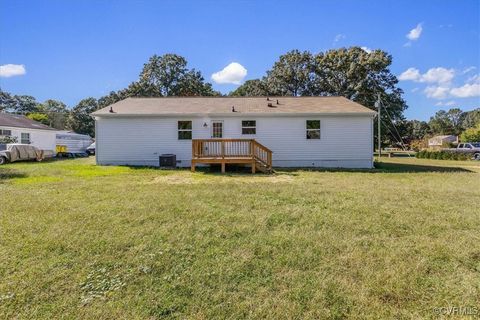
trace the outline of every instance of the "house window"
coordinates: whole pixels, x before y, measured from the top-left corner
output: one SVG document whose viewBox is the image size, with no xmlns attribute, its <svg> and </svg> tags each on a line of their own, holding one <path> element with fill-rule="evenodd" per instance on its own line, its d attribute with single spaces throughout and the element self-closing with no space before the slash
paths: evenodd
<svg viewBox="0 0 480 320">
<path fill-rule="evenodd" d="M 306 123 L 306 139 L 320 139 L 320 120 L 307 120 Z"/>
<path fill-rule="evenodd" d="M 30 138 L 30 133 L 21 133 L 21 143 L 24 144 L 29 144 L 31 143 Z"/>
<path fill-rule="evenodd" d="M 0 129 L 0 136 L 11 136 L 11 130 Z"/>
<path fill-rule="evenodd" d="M 178 121 L 178 139 L 181 140 L 191 140 L 192 138 L 192 121 Z"/>
<path fill-rule="evenodd" d="M 254 120 L 246 120 L 242 121 L 242 134 L 245 135 L 252 135 L 256 134 L 256 121 Z"/>
</svg>

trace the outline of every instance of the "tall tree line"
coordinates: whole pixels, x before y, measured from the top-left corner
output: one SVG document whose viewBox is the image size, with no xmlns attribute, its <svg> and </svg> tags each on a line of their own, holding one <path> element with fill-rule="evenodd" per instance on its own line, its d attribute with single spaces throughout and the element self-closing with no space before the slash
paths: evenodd
<svg viewBox="0 0 480 320">
<path fill-rule="evenodd" d="M 435 134 L 458 134 L 467 128 L 473 127 L 477 124 L 479 111 L 465 113 L 458 109 L 440 111 L 428 122 L 414 120 L 406 121 L 402 113 L 408 107 L 402 97 L 403 91 L 397 86 L 398 80 L 389 70 L 392 60 L 392 56 L 381 50 L 366 51 L 358 47 L 353 47 L 325 51 L 316 54 L 306 51 L 293 50 L 279 57 L 262 78 L 246 81 L 228 96 L 343 96 L 375 110 L 375 102 L 380 96 L 384 107 L 381 122 L 384 134 L 382 142 L 389 145 L 398 144 L 400 140 L 412 140 Z M 0 90 L 0 110 L 22 113 L 33 119 L 59 129 L 67 129 L 94 136 L 94 121 L 90 115 L 94 111 L 129 97 L 201 96 L 220 96 L 197 70 L 189 68 L 185 58 L 175 54 L 166 54 L 161 56 L 153 55 L 144 65 L 137 80 L 133 82 L 126 88 L 112 92 L 98 99 L 91 97 L 82 100 L 70 110 L 62 101 L 48 100 L 41 103 L 36 101 L 34 97 L 23 95 L 12 95 Z"/>
<path fill-rule="evenodd" d="M 382 112 L 383 143 L 399 141 L 396 127 L 405 120 L 403 113 L 407 106 L 402 96 L 403 92 L 397 85 L 399 80 L 388 70 L 392 62 L 392 56 L 381 50 L 376 50 L 368 52 L 359 47 L 351 47 L 332 50 L 315 54 L 305 51 L 292 50 L 281 56 L 266 73 L 263 78 L 247 81 L 229 95 L 233 96 L 252 96 L 267 95 L 290 96 L 342 96 L 375 110 L 375 102 L 380 95 L 386 112 Z"/>
<path fill-rule="evenodd" d="M 114 91 L 98 99 L 91 97 L 83 99 L 71 109 L 61 102 L 56 100 L 48 100 L 42 103 L 37 102 L 34 97 L 23 95 L 12 95 L 0 89 L 0 111 L 4 111 L 24 114 L 32 119 L 59 129 L 66 129 L 94 136 L 94 121 L 90 114 L 97 110 L 129 97 L 153 97 L 176 96 L 216 96 L 221 94 L 213 90 L 212 85 L 206 82 L 200 72 L 194 69 L 188 69 L 186 58 L 173 54 L 166 54 L 162 56 L 154 55 L 145 63 L 137 81 L 131 83 L 127 88 L 118 91 Z"/>
</svg>

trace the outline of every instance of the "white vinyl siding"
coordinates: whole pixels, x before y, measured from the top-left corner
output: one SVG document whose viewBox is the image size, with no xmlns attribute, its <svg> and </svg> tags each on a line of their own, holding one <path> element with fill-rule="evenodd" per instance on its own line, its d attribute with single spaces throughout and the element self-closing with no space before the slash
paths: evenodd
<svg viewBox="0 0 480 320">
<path fill-rule="evenodd" d="M 372 118 L 368 116 L 324 116 L 316 118 L 295 116 L 289 117 L 264 117 L 248 118 L 255 121 L 256 134 L 255 139 L 273 151 L 273 166 L 307 167 L 311 166 L 326 167 L 372 167 L 373 144 Z M 158 156 L 165 153 L 176 154 L 181 166 L 189 166 L 191 157 L 191 140 L 177 140 L 178 121 L 184 121 L 180 118 L 154 117 L 124 117 L 120 118 L 97 117 L 97 162 L 101 164 L 158 165 Z M 223 138 L 246 138 L 242 133 L 242 119 L 238 117 L 199 117 L 192 119 L 192 139 L 211 138 L 211 123 L 216 120 L 223 121 Z M 321 120 L 320 133 L 321 139 L 306 139 L 306 120 Z M 209 124 L 206 128 L 203 123 Z"/>
<path fill-rule="evenodd" d="M 29 133 L 29 138 L 30 144 L 40 149 L 45 150 L 55 151 L 56 139 L 56 130 L 47 130 L 24 128 L 17 127 L 13 127 L 1 126 L 0 131 L 3 132 L 7 131 L 11 133 L 10 136 L 16 138 L 18 143 L 22 143 L 22 133 Z M 24 135 L 24 142 L 27 142 L 26 135 Z"/>
</svg>

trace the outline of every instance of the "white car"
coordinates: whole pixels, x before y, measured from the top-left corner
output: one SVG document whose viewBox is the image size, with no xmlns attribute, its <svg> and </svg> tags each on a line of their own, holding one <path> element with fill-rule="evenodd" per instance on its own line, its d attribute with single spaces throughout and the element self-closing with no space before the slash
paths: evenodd
<svg viewBox="0 0 480 320">
<path fill-rule="evenodd" d="M 95 155 L 95 142 L 93 143 L 88 147 L 87 148 L 86 150 L 87 154 L 91 155 Z"/>
</svg>

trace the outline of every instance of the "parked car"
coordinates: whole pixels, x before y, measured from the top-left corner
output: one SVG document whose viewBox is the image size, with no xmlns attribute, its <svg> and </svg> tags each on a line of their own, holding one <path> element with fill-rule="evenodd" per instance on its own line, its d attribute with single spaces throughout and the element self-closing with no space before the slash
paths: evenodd
<svg viewBox="0 0 480 320">
<path fill-rule="evenodd" d="M 93 143 L 89 146 L 87 147 L 86 152 L 90 155 L 95 155 L 95 142 Z"/>
<path fill-rule="evenodd" d="M 27 160 L 31 160 L 42 161 L 44 158 L 44 151 L 37 148 L 31 145 L 27 144 L 0 144 L 0 166 L 8 162 L 22 161 Z"/>
<path fill-rule="evenodd" d="M 456 148 L 446 149 L 445 150 L 457 152 L 470 153 L 472 154 L 472 158 L 476 160 L 480 160 L 480 142 L 470 142 L 466 143 L 459 143 Z"/>
</svg>

